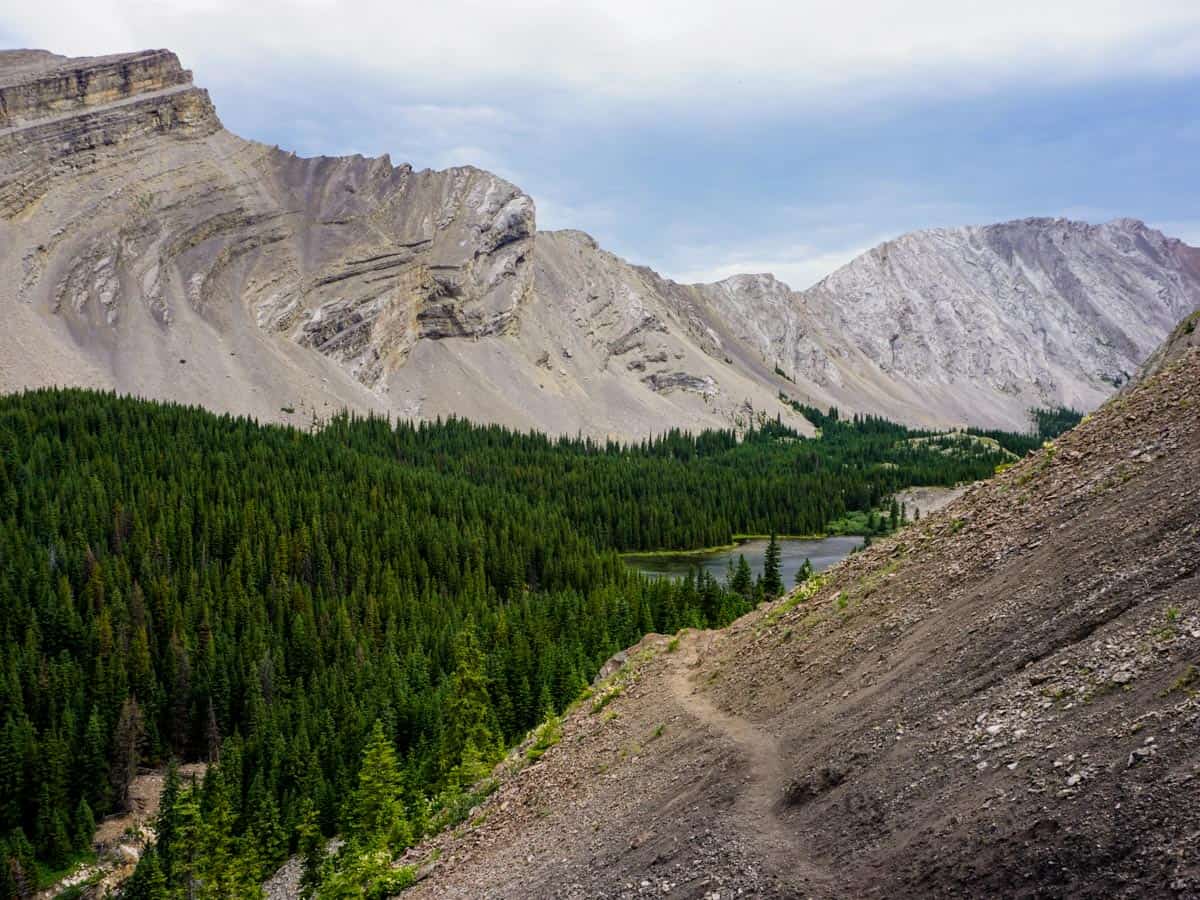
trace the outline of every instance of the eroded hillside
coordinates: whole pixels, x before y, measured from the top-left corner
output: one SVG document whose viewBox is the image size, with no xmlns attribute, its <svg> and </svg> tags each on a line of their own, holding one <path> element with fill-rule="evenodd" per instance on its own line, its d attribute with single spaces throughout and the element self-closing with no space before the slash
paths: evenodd
<svg viewBox="0 0 1200 900">
<path fill-rule="evenodd" d="M 543 261 L 534 277 L 534 202 L 517 188 L 488 172 L 466 167 L 437 172 L 393 165 L 387 157 L 305 158 L 235 136 L 223 128 L 209 99 L 172 53 L 162 50 L 108 57 L 69 59 L 41 51 L 0 51 L 0 273 L 8 325 L 0 337 L 0 389 L 63 384 L 100 387 L 301 424 L 346 407 L 430 419 L 451 414 L 562 433 L 639 436 L 674 426 L 748 425 L 757 411 L 806 423 L 778 400 L 778 386 L 761 371 L 744 372 L 706 351 L 685 326 L 686 312 L 666 304 L 646 275 L 598 250 L 594 242 L 544 237 Z"/>
<path fill-rule="evenodd" d="M 564 721 L 561 743 L 513 776 L 462 827 L 409 855 L 425 877 L 406 897 L 796 897 L 995 896 L 1090 897 L 1200 896 L 1200 494 L 1200 353 L 1194 349 L 1057 441 L 933 515 L 852 557 L 806 591 L 752 613 L 724 631 L 650 637 Z"/>
</svg>

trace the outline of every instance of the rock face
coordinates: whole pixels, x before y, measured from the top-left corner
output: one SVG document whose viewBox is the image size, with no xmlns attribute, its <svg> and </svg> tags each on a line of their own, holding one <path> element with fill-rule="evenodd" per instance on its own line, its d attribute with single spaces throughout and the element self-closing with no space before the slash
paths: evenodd
<svg viewBox="0 0 1200 900">
<path fill-rule="evenodd" d="M 3 270 L 15 288 L 4 298 L 51 335 L 23 335 L 27 348 L 48 342 L 71 362 L 61 371 L 27 372 L 19 353 L 5 352 L 4 361 L 24 383 L 92 380 L 89 368 L 114 387 L 270 415 L 295 401 L 326 396 L 339 406 L 384 407 L 374 392 L 421 338 L 474 337 L 502 332 L 511 325 L 532 284 L 533 204 L 517 187 L 471 167 L 431 173 L 363 157 L 304 159 L 224 132 L 208 98 L 167 50 L 71 61 L 41 52 L 0 53 L 0 203 Z M 230 402 L 233 396 L 254 388 L 273 398 L 264 404 Z M 178 366 L 191 364 L 192 379 L 209 383 L 196 393 L 180 382 Z M 297 346 L 334 362 L 338 371 L 294 351 Z M 292 384 L 298 365 L 316 385 Z M 155 360 L 161 347 L 178 348 Z"/>
<path fill-rule="evenodd" d="M 42 51 L 0 51 L 0 298 L 7 322 L 0 334 L 0 390 L 59 383 L 97 386 L 303 424 L 343 407 L 427 418 L 452 414 L 557 432 L 634 438 L 673 427 L 743 427 L 767 415 L 809 427 L 781 398 L 879 413 L 914 422 L 1023 425 L 1028 405 L 1061 402 L 1091 408 L 1123 380 L 1182 315 L 1200 304 L 1200 255 L 1132 221 L 1095 227 L 1045 220 L 909 235 L 871 252 L 801 295 L 769 276 L 741 276 L 715 285 L 683 286 L 605 252 L 580 232 L 537 233 L 532 199 L 504 180 L 474 168 L 419 172 L 385 158 L 303 158 L 231 135 L 173 53 L 156 51 L 71 60 Z"/>
<path fill-rule="evenodd" d="M 864 379 L 886 386 L 887 402 L 913 407 L 910 417 L 921 418 L 921 405 L 942 419 L 1020 426 L 1030 405 L 1068 405 L 1090 410 L 1129 378 L 1180 318 L 1200 305 L 1200 252 L 1133 220 L 1123 219 L 1096 226 L 1059 219 L 1029 219 L 982 227 L 940 229 L 909 234 L 870 250 L 804 293 L 794 293 L 770 276 L 740 276 L 704 288 L 717 314 L 729 321 L 740 337 L 794 378 L 852 402 Z"/>
<path fill-rule="evenodd" d="M 460 414 L 527 427 L 628 436 L 682 426 L 746 424 L 746 409 L 779 406 L 770 385 L 715 360 L 687 332 L 674 285 L 603 253 L 583 234 L 544 235 L 536 242 L 543 252 L 535 264 L 534 204 L 519 188 L 473 167 L 434 172 L 362 157 L 306 159 L 231 135 L 173 53 L 158 50 L 112 57 L 68 59 L 41 51 L 0 52 L 0 273 L 8 327 L 0 338 L 0 387 L 87 384 L 300 423 L 345 406 L 415 416 Z"/>
</svg>

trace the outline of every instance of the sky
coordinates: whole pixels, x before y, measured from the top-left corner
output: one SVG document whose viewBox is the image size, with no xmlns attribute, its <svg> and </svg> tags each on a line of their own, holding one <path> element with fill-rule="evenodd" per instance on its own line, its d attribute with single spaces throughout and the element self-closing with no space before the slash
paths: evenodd
<svg viewBox="0 0 1200 900">
<path fill-rule="evenodd" d="M 224 124 L 234 132 L 309 156 L 360 153 L 435 168 L 471 163 L 506 177 L 535 197 L 539 228 L 582 228 L 621 256 L 687 283 L 768 270 L 800 290 L 877 243 L 910 230 L 1046 215 L 1097 221 L 1131 215 L 1200 246 L 1200 0 L 889 0 L 765 2 L 761 0 L 607 0 L 603 2 L 354 0 L 0 0 L 0 47 L 41 47 L 73 56 L 162 47 L 173 49 L 211 94 Z"/>
</svg>

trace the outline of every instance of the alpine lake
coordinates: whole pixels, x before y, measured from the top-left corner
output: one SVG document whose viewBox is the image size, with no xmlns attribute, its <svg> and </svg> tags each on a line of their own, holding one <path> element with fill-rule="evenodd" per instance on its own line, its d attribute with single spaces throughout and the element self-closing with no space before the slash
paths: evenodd
<svg viewBox="0 0 1200 900">
<path fill-rule="evenodd" d="M 659 578 L 682 578 L 698 569 L 703 569 L 721 581 L 725 579 L 730 566 L 736 566 L 739 555 L 744 555 L 754 575 L 761 575 L 768 541 L 765 537 L 740 541 L 733 546 L 709 550 L 673 553 L 627 554 L 623 558 L 627 564 L 648 576 Z M 794 583 L 795 575 L 807 558 L 815 571 L 820 572 L 837 563 L 863 544 L 863 538 L 859 536 L 831 536 L 817 539 L 777 538 L 781 552 L 781 567 L 784 584 L 789 587 Z"/>
</svg>

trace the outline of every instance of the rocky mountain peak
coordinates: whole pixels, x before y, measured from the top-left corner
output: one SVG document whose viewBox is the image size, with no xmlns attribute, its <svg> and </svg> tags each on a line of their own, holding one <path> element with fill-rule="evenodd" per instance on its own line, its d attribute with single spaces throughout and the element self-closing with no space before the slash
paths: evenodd
<svg viewBox="0 0 1200 900">
<path fill-rule="evenodd" d="M 1064 404 L 1090 409 L 1131 376 L 1179 318 L 1200 305 L 1200 277 L 1193 261 L 1195 251 L 1134 219 L 1120 219 L 1099 226 L 1062 219 L 1033 218 L 991 225 L 918 231 L 899 237 L 852 261 L 803 294 L 808 309 L 828 335 L 839 335 L 889 377 L 926 389 L 971 391 L 986 385 L 998 398 L 984 403 L 997 411 L 993 420 L 1011 425 L 1027 406 Z M 810 354 L 798 360 L 783 360 L 784 369 L 800 374 L 814 367 Z M 838 361 L 828 354 L 820 368 Z"/>
<path fill-rule="evenodd" d="M 1047 218 L 913 232 L 866 252 L 809 290 L 798 293 L 769 273 L 737 275 L 712 285 L 683 285 L 620 259 L 579 230 L 537 234 L 534 202 L 515 185 L 473 166 L 434 171 L 365 156 L 305 158 L 229 134 L 176 55 L 166 50 L 72 59 L 41 50 L 0 51 L 0 275 L 12 327 L 0 332 L 0 387 L 82 383 L 305 424 L 341 406 L 428 418 L 453 414 L 556 432 L 634 438 L 669 428 L 742 427 L 777 414 L 802 431 L 807 427 L 792 402 L 875 413 L 917 424 L 979 424 L 1024 428 L 1029 406 L 1066 404 L 1091 409 L 1128 378 L 1177 321 L 1200 304 L 1200 252 L 1131 219 L 1097 225 Z"/>
<path fill-rule="evenodd" d="M 336 362 L 354 383 L 376 389 L 422 338 L 474 337 L 503 331 L 511 323 L 532 282 L 527 262 L 535 228 L 533 201 L 514 185 L 471 166 L 436 172 L 392 165 L 389 157 L 303 158 L 226 133 L 207 97 L 170 51 L 150 50 L 116 56 L 69 59 L 34 50 L 0 54 L 0 207 L 11 242 L 3 263 L 15 268 L 18 299 L 56 317 L 76 339 L 89 332 L 85 353 L 109 356 L 132 344 L 131 329 L 195 344 L 201 334 L 243 336 L 248 329 L 276 337 L 274 353 L 295 358 L 288 345 L 307 348 Z M 353 386 L 343 385 L 341 405 L 364 405 Z M 224 364 L 203 380 L 231 377 Z"/>
</svg>

